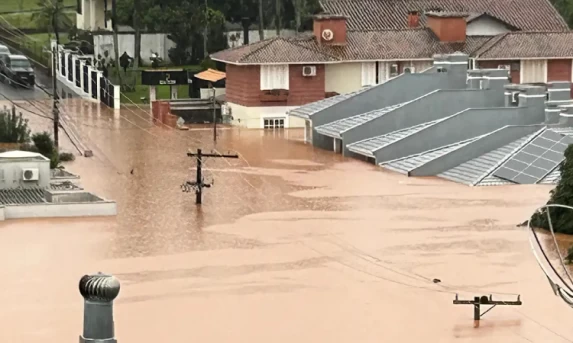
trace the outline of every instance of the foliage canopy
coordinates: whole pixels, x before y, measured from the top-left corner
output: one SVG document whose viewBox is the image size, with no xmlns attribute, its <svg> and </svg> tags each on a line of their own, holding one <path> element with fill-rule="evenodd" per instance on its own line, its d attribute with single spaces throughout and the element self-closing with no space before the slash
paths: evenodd
<svg viewBox="0 0 573 343">
<path fill-rule="evenodd" d="M 565 151 L 565 161 L 560 165 L 561 178 L 556 187 L 550 192 L 551 196 L 547 204 L 556 204 L 573 206 L 573 145 L 569 145 Z M 553 228 L 557 232 L 567 234 L 573 234 L 573 211 L 565 208 L 555 207 L 551 207 L 549 211 Z M 533 214 L 531 221 L 531 226 L 537 228 L 550 229 L 547 214 L 547 208 Z"/>
<path fill-rule="evenodd" d="M 14 108 L 12 111 L 4 110 L 0 112 L 0 142 L 5 143 L 25 143 L 29 142 L 30 138 L 30 130 L 28 127 L 28 120 L 22 117 L 22 113 L 16 115 L 16 111 Z"/>
</svg>

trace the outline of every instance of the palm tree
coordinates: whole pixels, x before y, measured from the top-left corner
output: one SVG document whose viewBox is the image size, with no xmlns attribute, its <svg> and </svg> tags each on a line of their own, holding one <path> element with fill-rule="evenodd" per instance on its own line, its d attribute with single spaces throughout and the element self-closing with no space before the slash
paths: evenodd
<svg viewBox="0 0 573 343">
<path fill-rule="evenodd" d="M 44 27 L 54 34 L 57 44 L 60 44 L 59 28 L 64 27 L 69 27 L 73 25 L 69 17 L 66 16 L 64 12 L 65 8 L 63 0 L 39 0 L 37 4 L 40 9 L 32 14 L 32 20 L 38 23 L 38 27 Z"/>
</svg>

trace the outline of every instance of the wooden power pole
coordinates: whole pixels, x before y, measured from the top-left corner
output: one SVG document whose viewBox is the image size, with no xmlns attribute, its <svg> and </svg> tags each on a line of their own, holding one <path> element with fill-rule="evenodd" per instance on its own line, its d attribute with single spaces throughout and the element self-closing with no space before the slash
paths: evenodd
<svg viewBox="0 0 573 343">
<path fill-rule="evenodd" d="M 196 199 L 196 204 L 202 204 L 202 188 L 210 188 L 213 184 L 204 183 L 202 173 L 202 165 L 204 157 L 223 158 L 236 158 L 240 157 L 236 154 L 203 154 L 201 149 L 197 149 L 197 153 L 188 152 L 186 156 L 192 157 L 196 157 L 197 161 L 196 181 L 188 181 L 184 183 L 181 187 L 183 192 L 189 192 L 195 189 Z"/>
<path fill-rule="evenodd" d="M 458 304 L 473 305 L 474 309 L 474 327 L 478 328 L 481 317 L 498 305 L 502 305 L 517 306 L 522 305 L 519 294 L 517 297 L 517 301 L 493 301 L 491 294 L 489 297 L 485 295 L 481 297 L 477 296 L 472 300 L 459 300 L 457 294 L 452 304 Z M 486 312 L 481 313 L 480 305 L 491 305 L 491 307 L 485 311 Z"/>
</svg>

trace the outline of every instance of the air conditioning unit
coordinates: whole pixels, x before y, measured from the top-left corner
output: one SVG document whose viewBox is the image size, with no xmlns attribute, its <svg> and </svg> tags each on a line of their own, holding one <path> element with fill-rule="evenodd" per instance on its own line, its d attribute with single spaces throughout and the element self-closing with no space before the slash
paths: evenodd
<svg viewBox="0 0 573 343">
<path fill-rule="evenodd" d="M 413 67 L 404 67 L 403 72 L 406 73 L 415 73 L 415 68 Z"/>
<path fill-rule="evenodd" d="M 500 69 L 511 70 L 511 66 L 509 65 L 498 65 L 498 69 Z"/>
<path fill-rule="evenodd" d="M 309 77 L 316 76 L 316 66 L 304 66 L 302 70 L 302 75 L 305 77 Z"/>
<path fill-rule="evenodd" d="M 511 95 L 511 104 L 516 105 L 518 105 L 519 101 L 519 92 L 512 92 Z"/>
<path fill-rule="evenodd" d="M 22 177 L 23 181 L 38 181 L 39 179 L 39 169 L 37 168 L 26 168 L 22 169 Z"/>
<path fill-rule="evenodd" d="M 438 73 L 442 73 L 447 72 L 447 69 L 443 67 L 438 67 L 437 70 Z"/>
</svg>

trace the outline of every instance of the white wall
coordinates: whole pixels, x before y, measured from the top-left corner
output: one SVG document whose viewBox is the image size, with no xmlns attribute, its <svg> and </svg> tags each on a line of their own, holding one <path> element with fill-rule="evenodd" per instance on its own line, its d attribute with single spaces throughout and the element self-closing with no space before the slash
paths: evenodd
<svg viewBox="0 0 573 343">
<path fill-rule="evenodd" d="M 104 0 L 82 0 L 82 14 L 76 13 L 76 28 L 83 30 L 112 30 L 111 24 L 111 20 L 107 20 L 107 26 L 106 28 L 105 15 L 105 11 Z M 112 1 L 108 0 L 108 10 L 111 10 L 111 2 Z"/>
<path fill-rule="evenodd" d="M 227 35 L 228 47 L 237 47 L 243 45 L 243 30 L 238 30 L 236 31 L 229 31 Z M 249 30 L 249 43 L 252 43 L 260 41 L 259 30 Z M 276 37 L 277 35 L 275 30 L 264 30 L 264 38 L 267 39 Z M 281 36 L 288 37 L 296 36 L 296 32 L 293 30 L 281 30 Z M 233 42 L 230 38 L 232 35 L 239 36 L 237 40 Z"/>
<path fill-rule="evenodd" d="M 78 203 L 56 204 L 43 204 L 21 205 L 8 205 L 4 206 L 3 211 L 4 219 L 42 218 L 65 217 L 107 216 L 112 216 L 117 215 L 117 203 L 110 201 L 94 203 Z M 2 216 L 0 212 L 0 220 Z"/>
<path fill-rule="evenodd" d="M 303 119 L 291 116 L 287 116 L 287 112 L 298 107 L 299 106 L 280 106 L 258 107 L 247 107 L 232 103 L 226 103 L 226 107 L 231 109 L 231 115 L 233 118 L 231 125 L 249 128 L 263 128 L 263 120 L 266 118 L 281 118 L 285 119 L 285 128 L 298 128 L 305 127 L 305 123 Z"/>
<path fill-rule="evenodd" d="M 0 164 L 0 188 L 3 189 L 26 188 L 45 187 L 49 186 L 51 175 L 49 161 L 35 160 L 30 161 L 20 161 L 8 162 L 2 161 Z M 35 181 L 23 182 L 22 175 L 22 170 L 26 168 L 39 168 L 39 181 Z"/>
<path fill-rule="evenodd" d="M 335 92 L 342 94 L 352 92 L 362 88 L 361 82 L 362 72 L 362 63 L 341 63 L 339 64 L 327 64 L 325 67 L 325 92 Z"/>
<path fill-rule="evenodd" d="M 147 65 L 151 64 L 150 58 L 153 51 L 157 53 L 166 61 L 169 61 L 168 50 L 176 46 L 174 42 L 167 38 L 167 34 L 148 34 L 146 33 L 141 35 L 141 54 L 142 62 Z M 100 53 L 103 57 L 105 49 L 109 51 L 110 56 L 113 56 L 114 47 L 113 42 L 113 35 L 94 35 L 94 51 L 96 58 Z M 120 57 L 126 51 L 131 57 L 135 57 L 134 48 L 135 39 L 133 34 L 118 34 L 119 50 Z"/>
<path fill-rule="evenodd" d="M 470 36 L 483 35 L 488 36 L 492 36 L 508 32 L 510 31 L 505 25 L 496 20 L 486 16 L 480 18 L 473 21 L 467 25 L 466 31 L 466 35 Z"/>
</svg>

